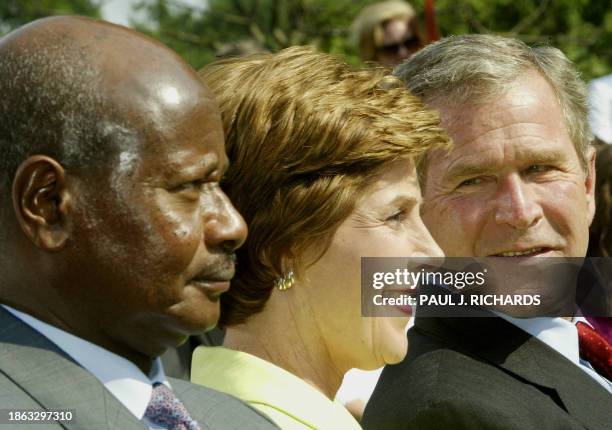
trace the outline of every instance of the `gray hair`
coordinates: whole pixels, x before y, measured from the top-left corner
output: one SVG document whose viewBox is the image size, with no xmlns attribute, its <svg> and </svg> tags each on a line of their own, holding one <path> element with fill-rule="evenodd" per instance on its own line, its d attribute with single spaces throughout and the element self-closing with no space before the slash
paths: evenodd
<svg viewBox="0 0 612 430">
<path fill-rule="evenodd" d="M 521 41 L 515 39 L 491 35 L 463 35 L 449 37 L 427 46 L 395 69 L 394 74 L 402 80 L 412 93 L 422 98 L 426 104 L 463 105 L 467 103 L 483 103 L 504 92 L 506 87 L 527 71 L 534 70 L 541 74 L 548 82 L 556 95 L 562 110 L 567 131 L 575 147 L 583 167 L 586 171 L 588 151 L 592 138 L 587 118 L 587 91 L 586 86 L 570 60 L 557 48 L 546 46 L 531 48 Z"/>
</svg>

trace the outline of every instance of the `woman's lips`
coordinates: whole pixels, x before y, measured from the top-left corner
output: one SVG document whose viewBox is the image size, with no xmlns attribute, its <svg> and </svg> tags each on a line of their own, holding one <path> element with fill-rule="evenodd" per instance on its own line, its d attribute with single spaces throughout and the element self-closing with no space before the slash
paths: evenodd
<svg viewBox="0 0 612 430">
<path fill-rule="evenodd" d="M 396 309 L 401 312 L 407 316 L 412 316 L 413 314 L 413 306 L 395 306 L 395 310 Z"/>
<path fill-rule="evenodd" d="M 383 296 L 390 298 L 399 298 L 402 296 L 408 296 L 413 297 L 416 301 L 417 294 L 417 290 L 412 288 L 385 288 L 383 291 Z M 410 305 L 393 305 L 393 308 L 397 310 L 407 316 L 412 316 L 414 312 L 414 307 Z"/>
</svg>

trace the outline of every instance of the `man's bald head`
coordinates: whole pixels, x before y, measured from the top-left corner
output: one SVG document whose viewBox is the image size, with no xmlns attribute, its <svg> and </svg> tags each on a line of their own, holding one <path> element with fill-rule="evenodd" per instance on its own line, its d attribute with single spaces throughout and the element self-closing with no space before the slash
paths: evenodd
<svg viewBox="0 0 612 430">
<path fill-rule="evenodd" d="M 0 201 L 6 207 L 5 198 L 9 196 L 11 181 L 20 163 L 31 154 L 43 154 L 51 156 L 72 172 L 105 166 L 110 158 L 118 153 L 122 144 L 131 145 L 138 134 L 156 132 L 147 128 L 155 117 L 159 104 L 169 97 L 180 97 L 180 93 L 208 91 L 200 85 L 194 86 L 196 79 L 185 79 L 194 73 L 178 56 L 159 43 L 129 29 L 108 23 L 80 17 L 54 17 L 36 21 L 13 32 L 0 40 L 0 158 Z M 177 92 L 172 94 L 157 93 L 169 80 Z"/>
<path fill-rule="evenodd" d="M 83 18 L 63 17 L 37 21 L 0 39 L 0 177 L 4 185 L 0 190 L 0 207 L 4 211 L 0 228 L 0 264 L 0 301 L 133 361 L 147 374 L 152 358 L 183 342 L 189 334 L 199 333 L 215 325 L 219 316 L 219 295 L 228 289 L 234 270 L 233 251 L 245 241 L 246 225 L 218 184 L 227 166 L 221 119 L 213 97 L 190 66 L 163 45 L 124 27 Z"/>
</svg>

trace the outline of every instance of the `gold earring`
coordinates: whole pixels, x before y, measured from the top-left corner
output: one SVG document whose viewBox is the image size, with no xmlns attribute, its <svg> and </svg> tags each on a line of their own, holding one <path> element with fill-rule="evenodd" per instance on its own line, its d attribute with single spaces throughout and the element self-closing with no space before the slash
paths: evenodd
<svg viewBox="0 0 612 430">
<path fill-rule="evenodd" d="M 290 269 L 287 273 L 275 281 L 275 286 L 278 290 L 283 291 L 287 290 L 293 287 L 293 286 L 295 282 L 294 272 Z"/>
</svg>

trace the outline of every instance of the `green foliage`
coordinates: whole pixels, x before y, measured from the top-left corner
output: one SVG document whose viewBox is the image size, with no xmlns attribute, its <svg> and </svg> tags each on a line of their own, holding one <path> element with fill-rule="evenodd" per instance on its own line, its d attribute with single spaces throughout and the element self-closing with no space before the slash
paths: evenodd
<svg viewBox="0 0 612 430">
<path fill-rule="evenodd" d="M 172 0 L 157 0 L 153 2 L 142 1 L 137 8 L 147 12 L 148 21 L 132 23 L 140 30 L 159 38 L 170 47 L 183 55 L 185 59 L 197 68 L 212 60 L 225 44 L 247 39 L 255 41 L 263 50 L 275 51 L 293 45 L 312 44 L 325 51 L 345 55 L 354 64 L 358 63 L 354 49 L 347 40 L 348 28 L 353 18 L 363 6 L 370 2 L 366 0 L 217 0 L 203 1 L 201 11 L 197 11 L 183 6 Z"/>
<path fill-rule="evenodd" d="M 55 15 L 82 15 L 100 18 L 100 0 L 38 0 L 34 1 L 30 0 L 2 0 L 0 3 L 0 36 L 16 28 L 29 22 L 43 17 Z"/>
<path fill-rule="evenodd" d="M 438 11 L 438 21 L 442 35 L 473 33 L 490 33 L 516 37 L 531 45 L 550 44 L 561 49 L 576 65 L 586 80 L 612 72 L 612 0 L 499 0 L 495 1 L 483 0 L 438 0 L 436 4 Z"/>
<path fill-rule="evenodd" d="M 350 43 L 348 30 L 353 19 L 364 6 L 377 0 L 202 0 L 200 8 L 189 8 L 178 0 L 142 0 L 136 8 L 145 12 L 146 19 L 132 23 L 134 27 L 157 38 L 176 51 L 197 69 L 212 60 L 229 43 L 247 39 L 255 42 L 263 49 L 275 51 L 291 45 L 312 44 L 322 50 L 344 56 L 350 64 L 359 65 L 354 46 Z M 530 44 L 549 43 L 561 49 L 574 61 L 586 80 L 612 72 L 612 0 L 436 0 L 438 26 L 442 35 L 473 33 L 492 33 L 517 37 Z M 99 17 L 101 0 L 0 0 L 0 34 L 43 16 L 63 14 L 76 14 Z M 413 5 L 422 18 L 424 0 L 412 0 Z"/>
<path fill-rule="evenodd" d="M 138 28 L 159 38 L 182 55 L 197 68 L 212 60 L 224 43 L 245 39 L 255 40 L 265 49 L 273 51 L 295 44 L 312 44 L 325 51 L 343 55 L 352 65 L 359 65 L 355 50 L 348 39 L 348 29 L 353 19 L 364 6 L 374 2 L 373 0 L 218 0 L 202 1 L 200 12 L 182 6 L 175 0 L 157 0 L 153 2 L 143 1 L 139 7 L 147 11 L 149 22 L 134 23 Z M 586 80 L 612 72 L 612 0 L 436 0 L 438 26 L 442 35 L 473 33 L 492 33 L 517 37 L 530 44 L 549 43 L 560 48 L 574 61 Z M 413 0 L 412 5 L 422 15 L 424 1 Z"/>
</svg>

